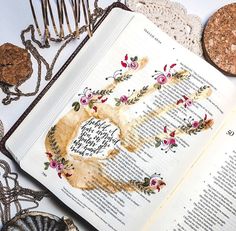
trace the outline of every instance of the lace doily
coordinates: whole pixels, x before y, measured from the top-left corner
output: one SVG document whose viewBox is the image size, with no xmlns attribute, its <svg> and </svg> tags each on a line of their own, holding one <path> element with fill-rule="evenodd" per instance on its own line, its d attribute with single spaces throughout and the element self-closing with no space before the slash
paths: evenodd
<svg viewBox="0 0 236 231">
<path fill-rule="evenodd" d="M 202 56 L 201 38 L 202 30 L 201 19 L 197 16 L 187 14 L 187 11 L 182 4 L 176 2 L 172 2 L 168 0 L 127 0 L 127 5 L 131 10 L 142 13 L 145 15 L 154 23 L 171 37 L 188 49 L 200 56 Z"/>
</svg>

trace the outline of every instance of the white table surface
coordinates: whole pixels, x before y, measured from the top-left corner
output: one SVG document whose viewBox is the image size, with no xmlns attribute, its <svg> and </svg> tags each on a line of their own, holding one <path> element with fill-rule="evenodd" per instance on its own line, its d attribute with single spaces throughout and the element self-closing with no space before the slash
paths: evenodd
<svg viewBox="0 0 236 231">
<path fill-rule="evenodd" d="M 235 3 L 236 1 L 228 0 L 176 0 L 176 2 L 179 2 L 185 6 L 189 14 L 193 14 L 198 16 L 202 19 L 202 23 L 205 24 L 210 16 L 218 9 L 227 4 L 233 3 L 233 2 Z"/>
<path fill-rule="evenodd" d="M 19 1 L 11 0 L 5 1 L 1 0 L 0 27 L 0 44 L 7 42 L 9 42 L 22 47 L 19 34 L 22 29 L 26 28 L 29 24 L 33 22 L 29 6 L 28 1 Z M 234 2 L 236 2 L 231 0 L 176 0 L 185 6 L 189 14 L 193 14 L 198 15 L 201 19 L 203 24 L 205 24 L 210 15 L 223 5 Z M 6 131 L 10 129 L 10 128 L 24 111 L 28 107 L 35 97 L 22 98 L 22 99 L 7 106 L 0 103 L 0 119 L 3 123 Z M 40 208 L 42 211 L 46 211 L 51 212 L 60 216 L 66 213 L 61 206 L 60 208 L 56 205 L 54 200 L 47 200 L 41 204 Z M 55 74 L 60 67 L 67 59 L 79 43 L 79 40 L 70 44 L 62 54 L 55 67 L 54 72 Z M 27 187 L 36 187 L 32 181 L 25 176 L 20 178 L 23 186 Z M 81 230 L 92 230 L 91 227 L 85 224 L 78 218 L 74 218 L 79 226 Z M 52 46 L 50 52 L 46 51 L 43 53 L 49 61 L 53 55 L 56 51 L 56 46 Z M 33 72 L 33 76 L 29 83 L 24 87 L 27 89 L 31 89 L 37 76 Z M 108 5 L 113 1 L 100 1 L 102 6 Z M 236 85 L 236 78 L 228 78 L 233 82 L 231 83 Z M 0 102 L 4 96 L 0 89 Z M 40 89 L 42 90 L 43 86 L 47 83 L 44 80 Z"/>
</svg>

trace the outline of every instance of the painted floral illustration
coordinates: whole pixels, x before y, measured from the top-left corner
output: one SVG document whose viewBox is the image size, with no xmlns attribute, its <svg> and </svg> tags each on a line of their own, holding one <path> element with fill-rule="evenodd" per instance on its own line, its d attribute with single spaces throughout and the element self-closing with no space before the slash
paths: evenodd
<svg viewBox="0 0 236 231">
<path fill-rule="evenodd" d="M 67 177 L 69 177 L 73 175 L 68 172 L 69 171 L 73 169 L 73 164 L 70 164 L 69 160 L 65 160 L 65 159 L 58 156 L 54 155 L 51 153 L 46 152 L 47 157 L 48 155 L 49 162 L 45 162 L 44 165 L 44 170 L 48 170 L 49 168 L 49 167 L 56 170 L 59 177 L 62 178 L 62 174 L 63 174 Z"/>
<path fill-rule="evenodd" d="M 158 89 L 161 89 L 162 85 L 166 84 L 170 79 L 171 78 L 173 77 L 173 68 L 177 65 L 174 63 L 169 66 L 167 64 L 163 67 L 163 71 L 161 71 L 155 70 L 155 74 L 152 76 L 156 81 L 155 87 Z"/>
<path fill-rule="evenodd" d="M 105 103 L 108 99 L 106 96 L 105 99 L 103 94 L 99 95 L 93 93 L 92 90 L 87 87 L 86 87 L 83 92 L 84 93 L 77 95 L 80 96 L 80 100 L 78 101 L 73 102 L 72 107 L 73 107 L 75 111 L 77 111 L 79 110 L 81 105 L 86 106 L 87 106 L 91 109 L 93 109 L 96 113 L 97 111 L 97 106 L 93 104 L 98 103 Z"/>
<path fill-rule="evenodd" d="M 203 118 L 199 119 L 194 119 L 191 115 L 188 119 L 184 119 L 185 124 L 180 126 L 172 132 L 168 133 L 166 125 L 163 130 L 165 136 L 161 138 L 158 136 L 155 137 L 155 147 L 157 148 L 161 146 L 162 146 L 161 150 L 165 151 L 165 153 L 171 151 L 175 153 L 176 151 L 172 149 L 178 146 L 176 142 L 176 135 L 180 136 L 180 135 L 184 133 L 190 135 L 196 135 L 204 130 L 208 129 L 212 127 L 214 122 L 213 119 L 208 119 L 207 114 L 205 114 Z"/>
<path fill-rule="evenodd" d="M 176 140 L 175 138 L 176 132 L 175 130 L 169 133 L 168 134 L 167 127 L 166 125 L 163 130 L 163 131 L 165 135 L 163 139 L 158 138 L 160 137 L 155 137 L 155 147 L 157 148 L 161 146 L 162 144 L 162 146 L 161 150 L 165 151 L 166 154 L 168 151 L 177 152 L 174 150 L 173 149 L 179 145 L 176 144 Z"/>
<path fill-rule="evenodd" d="M 120 61 L 122 69 L 116 70 L 113 74 L 112 76 L 106 77 L 106 80 L 111 79 L 118 83 L 118 82 L 122 82 L 130 79 L 132 76 L 131 72 L 134 71 L 138 70 L 140 68 L 140 64 L 141 60 L 139 60 L 137 56 L 131 57 L 129 59 L 129 55 L 127 53 L 121 61 Z"/>
<path fill-rule="evenodd" d="M 163 180 L 163 179 L 160 174 L 155 173 L 149 177 L 145 177 L 143 181 L 132 180 L 130 181 L 131 185 L 135 186 L 137 189 L 144 193 L 148 195 L 154 194 L 157 192 L 155 191 L 160 192 L 160 191 L 166 184 Z"/>
<path fill-rule="evenodd" d="M 145 86 L 137 92 L 135 91 L 137 90 L 133 90 L 132 93 L 129 89 L 128 91 L 129 95 L 127 94 L 128 95 L 123 95 L 118 98 L 114 98 L 116 102 L 115 106 L 120 106 L 121 104 L 130 105 L 134 104 L 139 101 L 148 90 L 149 88 L 149 86 Z"/>
<path fill-rule="evenodd" d="M 123 155 L 123 149 L 129 155 L 135 155 L 139 151 L 141 152 L 144 145 L 151 145 L 155 140 L 155 146 L 160 148 L 165 152 L 175 152 L 177 148 L 180 135 L 187 136 L 211 128 L 214 121 L 206 117 L 195 119 L 189 118 L 179 125 L 174 125 L 164 124 L 163 129 L 160 134 L 154 134 L 150 137 L 144 137 L 143 129 L 149 120 L 155 118 L 159 118 L 164 119 L 166 115 L 186 104 L 186 108 L 191 105 L 190 99 L 194 102 L 208 99 L 212 92 L 208 87 L 204 88 L 182 98 L 179 103 L 166 101 L 162 107 L 154 106 L 145 112 L 145 117 L 142 113 L 136 115 L 134 118 L 126 116 L 125 112 L 131 109 L 137 103 L 141 100 L 147 100 L 147 96 L 151 95 L 158 91 L 164 84 L 174 86 L 183 82 L 188 79 L 191 75 L 190 71 L 182 68 L 178 70 L 175 63 L 164 66 L 162 71 L 156 71 L 154 77 L 155 81 L 149 85 L 143 85 L 138 89 L 122 92 L 119 86 L 126 83 L 128 87 L 132 86 L 131 79 L 135 81 L 137 77 L 136 73 L 146 67 L 149 61 L 148 57 L 130 57 L 126 54 L 119 64 L 120 66 L 119 70 L 115 71 L 113 75 L 106 78 L 107 83 L 102 89 L 94 90 L 87 87 L 78 95 L 78 99 L 72 104 L 72 108 L 61 117 L 49 131 L 45 139 L 45 147 L 47 154 L 47 159 L 44 165 L 45 169 L 53 168 L 57 171 L 59 177 L 64 177 L 72 187 L 83 190 L 93 190 L 100 189 L 108 193 L 117 193 L 122 191 L 129 192 L 142 192 L 147 195 L 150 195 L 161 191 L 166 184 L 159 174 L 154 174 L 149 177 L 144 176 L 139 179 L 133 178 L 115 178 L 106 171 L 109 164 L 115 161 L 116 156 Z M 88 144 L 84 150 L 88 153 L 86 159 L 78 147 L 75 151 L 76 155 L 70 152 L 68 148 L 73 139 L 77 137 L 80 130 L 88 121 L 93 135 L 83 138 Z M 97 153 L 97 146 L 100 134 L 107 135 L 107 132 L 101 132 L 97 125 L 110 122 L 117 134 L 113 137 L 113 129 L 107 139 L 111 138 L 113 143 L 116 142 L 116 135 L 119 139 L 119 145 L 114 145 L 108 142 L 104 142 L 104 148 L 109 147 L 102 153 L 103 159 Z M 78 142 L 75 146 L 80 147 L 83 143 Z M 114 93 L 114 98 L 110 99 L 109 95 Z M 90 123 L 91 120 L 98 121 L 95 123 Z M 159 93 L 156 97 L 163 97 Z M 121 161 L 121 168 L 125 168 Z M 102 142 L 107 140 L 101 138 Z M 126 173 L 129 174 L 128 168 Z M 96 129 L 97 133 L 93 133 Z"/>
<path fill-rule="evenodd" d="M 66 177 L 70 177 L 73 175 L 69 172 L 72 170 L 74 170 L 73 164 L 68 160 L 61 156 L 61 149 L 60 149 L 55 137 L 56 126 L 53 126 L 48 133 L 47 138 L 48 136 L 49 143 L 53 152 L 46 152 L 47 158 L 50 161 L 45 162 L 44 165 L 44 170 L 48 170 L 49 168 L 49 167 L 56 170 L 59 177 L 62 178 L 62 174 Z"/>
<path fill-rule="evenodd" d="M 106 80 L 111 79 L 112 79 L 116 82 L 118 83 L 121 82 L 125 81 L 130 79 L 132 75 L 127 73 L 125 74 L 123 74 L 123 70 L 121 69 L 117 70 L 112 74 L 114 75 L 105 78 Z"/>
<path fill-rule="evenodd" d="M 194 94 L 191 98 L 189 96 L 183 95 L 178 101 L 177 99 L 176 105 L 180 105 L 183 104 L 185 108 L 191 107 L 194 103 L 197 100 L 202 97 L 202 95 L 206 94 L 207 95 L 211 93 L 211 90 L 210 86 L 204 85 L 205 86 L 201 86 Z"/>
<path fill-rule="evenodd" d="M 127 53 L 122 61 L 121 59 L 121 63 L 122 67 L 131 69 L 136 70 L 139 66 L 138 62 L 136 61 L 138 61 L 138 57 L 136 57 L 138 56 L 130 57 L 130 61 Z"/>
<path fill-rule="evenodd" d="M 120 106 L 122 104 L 128 104 L 129 98 L 133 95 L 126 96 L 128 95 L 123 95 L 118 98 L 115 98 L 116 104 L 116 106 Z"/>
<path fill-rule="evenodd" d="M 185 108 L 187 108 L 193 105 L 193 100 L 188 97 L 184 95 L 183 98 L 182 98 L 177 101 L 177 105 L 182 104 L 183 104 Z"/>
<path fill-rule="evenodd" d="M 199 119 L 194 119 L 194 118 L 190 116 L 188 119 L 184 119 L 184 121 L 186 124 L 179 127 L 180 130 L 189 135 L 196 135 L 203 130 L 211 128 L 213 124 L 213 120 L 208 118 L 207 114 L 205 114 L 203 118 Z"/>
</svg>

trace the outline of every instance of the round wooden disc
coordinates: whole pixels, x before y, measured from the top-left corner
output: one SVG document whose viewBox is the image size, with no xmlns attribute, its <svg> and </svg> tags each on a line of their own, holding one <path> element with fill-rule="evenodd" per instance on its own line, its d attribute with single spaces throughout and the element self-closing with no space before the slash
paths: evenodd
<svg viewBox="0 0 236 231">
<path fill-rule="evenodd" d="M 203 37 L 203 49 L 204 55 L 207 61 L 211 63 L 226 75 L 236 76 L 236 3 L 232 3 L 221 8 L 215 13 L 211 16 L 204 30 Z"/>
</svg>

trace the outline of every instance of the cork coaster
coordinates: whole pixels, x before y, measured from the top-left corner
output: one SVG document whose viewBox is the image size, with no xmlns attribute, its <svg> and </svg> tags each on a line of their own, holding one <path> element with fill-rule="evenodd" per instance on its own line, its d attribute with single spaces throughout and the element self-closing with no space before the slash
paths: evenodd
<svg viewBox="0 0 236 231">
<path fill-rule="evenodd" d="M 10 85 L 19 85 L 29 78 L 33 72 L 32 65 L 29 52 L 25 49 L 19 47 L 9 43 L 6 43 L 0 46 L 0 82 Z"/>
<path fill-rule="evenodd" d="M 4 134 L 4 129 L 2 121 L 0 119 L 0 140 L 3 138 Z"/>
<path fill-rule="evenodd" d="M 236 3 L 232 3 L 221 8 L 215 13 L 211 16 L 204 30 L 203 37 L 203 50 L 206 60 L 213 64 L 217 68 L 225 74 L 227 75 L 236 76 Z"/>
</svg>

